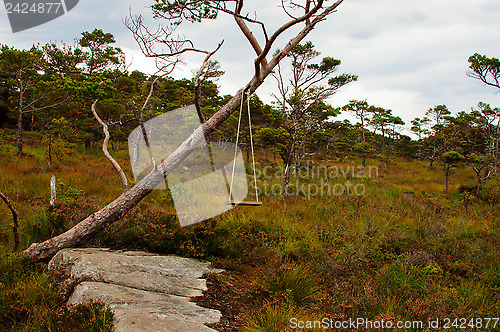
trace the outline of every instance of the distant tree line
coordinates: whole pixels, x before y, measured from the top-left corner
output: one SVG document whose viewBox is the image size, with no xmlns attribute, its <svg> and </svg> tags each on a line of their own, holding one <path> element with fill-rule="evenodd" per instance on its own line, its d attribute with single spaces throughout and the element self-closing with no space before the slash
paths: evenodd
<svg viewBox="0 0 500 332">
<path fill-rule="evenodd" d="M 438 163 L 443 166 L 447 188 L 450 171 L 457 163 L 464 163 L 475 171 L 478 189 L 489 179 L 498 174 L 500 158 L 500 109 L 481 102 L 475 108 L 452 115 L 446 105 L 438 105 L 428 110 L 423 117 L 413 119 L 408 127 L 417 139 L 402 134 L 405 123 L 389 109 L 369 104 L 366 100 L 352 100 L 342 108 L 332 108 L 326 100 L 342 86 L 358 79 L 355 75 L 345 74 L 334 76 L 341 61 L 326 56 L 317 63 L 312 62 L 320 54 L 309 41 L 296 47 L 286 56 L 290 63 L 288 71 L 280 66 L 274 73 L 279 93 L 271 105 L 265 104 L 255 95 L 250 98 L 253 127 L 257 145 L 268 148 L 282 159 L 288 171 L 307 154 L 321 152 L 337 155 L 349 154 L 360 155 L 365 170 L 367 157 L 379 157 L 386 171 L 391 156 L 426 159 L 431 170 Z M 96 111 L 109 128 L 112 149 L 124 148 L 129 133 L 144 121 L 166 112 L 195 102 L 199 104 L 202 118 L 209 118 L 233 96 L 220 96 L 216 80 L 223 74 L 216 61 L 211 61 L 191 79 L 176 80 L 159 71 L 153 75 L 128 70 L 123 51 L 115 45 L 114 36 L 97 28 L 91 32 L 83 32 L 73 45 L 51 43 L 20 50 L 0 44 L 0 128 L 16 128 L 16 155 L 23 153 L 23 131 L 40 132 L 51 161 L 51 145 L 70 143 L 96 147 L 103 136 L 101 126 L 92 115 L 91 106 L 96 100 Z M 470 68 L 469 76 L 499 89 L 500 69 L 499 60 L 476 54 L 469 58 Z M 235 141 L 238 114 L 232 114 L 229 119 L 212 134 L 211 140 Z M 249 155 L 248 122 L 243 121 L 241 145 Z M 356 122 L 334 120 L 342 111 L 356 117 Z"/>
</svg>

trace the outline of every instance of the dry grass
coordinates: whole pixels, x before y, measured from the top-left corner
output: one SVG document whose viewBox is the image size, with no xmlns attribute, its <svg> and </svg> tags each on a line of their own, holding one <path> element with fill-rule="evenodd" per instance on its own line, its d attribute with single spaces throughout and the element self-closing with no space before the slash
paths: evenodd
<svg viewBox="0 0 500 332">
<path fill-rule="evenodd" d="M 448 317 L 497 317 L 500 313 L 500 264 L 498 260 L 500 253 L 500 210 L 496 201 L 480 199 L 485 195 L 462 194 L 457 190 L 460 185 L 474 185 L 474 175 L 469 169 L 457 168 L 451 178 L 451 191 L 447 197 L 444 193 L 444 172 L 438 163 L 430 172 L 426 161 L 395 159 L 390 161 L 387 172 L 379 170 L 378 177 L 362 178 L 354 176 L 333 178 L 320 176 L 298 179 L 298 185 L 322 186 L 352 183 L 365 186 L 364 195 L 295 195 L 286 200 L 268 193 L 262 195 L 263 205 L 257 208 L 237 207 L 223 215 L 186 228 L 180 228 L 168 192 L 154 192 L 146 198 L 124 218 L 107 228 L 96 239 L 84 244 L 137 249 L 208 259 L 234 274 L 229 283 L 240 283 L 242 294 L 237 300 L 226 299 L 235 307 L 233 313 L 240 320 L 244 317 L 248 331 L 281 329 L 292 316 L 343 319 L 355 318 L 426 319 Z M 119 178 L 98 150 L 86 150 L 77 146 L 72 154 L 47 166 L 43 148 L 28 140 L 29 153 L 14 163 L 8 141 L 4 141 L 0 178 L 0 187 L 12 200 L 20 215 L 22 245 L 26 246 L 32 241 L 40 241 L 69 227 L 119 195 L 121 191 Z M 322 160 L 313 160 L 317 165 L 344 168 L 361 165 L 358 157 L 326 160 L 324 155 Z M 54 208 L 49 208 L 49 180 L 53 173 L 60 181 L 60 199 Z M 4 253 L 11 245 L 10 223 L 6 222 L 0 228 L 0 238 Z M 260 175 L 259 186 L 263 192 L 263 184 L 280 186 L 282 179 Z M 113 152 L 130 177 L 126 151 Z M 261 167 L 276 166 L 271 155 L 257 155 Z M 0 216 L 8 222 L 9 213 L 5 206 L 0 206 Z M 367 166 L 383 166 L 383 161 L 370 159 Z M 488 198 L 495 194 L 495 190 L 490 190 Z"/>
</svg>

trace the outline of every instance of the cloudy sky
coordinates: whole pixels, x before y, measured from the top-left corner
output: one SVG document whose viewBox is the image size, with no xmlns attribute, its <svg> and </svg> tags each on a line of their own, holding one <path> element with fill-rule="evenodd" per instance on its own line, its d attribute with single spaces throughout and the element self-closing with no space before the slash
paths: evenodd
<svg viewBox="0 0 500 332">
<path fill-rule="evenodd" d="M 368 103 L 392 109 L 393 113 L 400 116 L 409 124 L 410 120 L 425 113 L 428 108 L 445 103 L 453 113 L 471 108 L 481 101 L 500 107 L 500 92 L 466 76 L 468 68 L 467 58 L 476 52 L 492 57 L 500 57 L 500 0 L 477 0 L 473 1 L 437 0 L 404 1 L 400 0 L 344 0 L 337 12 L 321 23 L 308 37 L 325 56 L 330 56 L 343 60 L 339 71 L 359 75 L 359 80 L 340 90 L 329 102 L 335 106 L 342 106 L 352 99 L 367 99 Z M 153 1 L 111 0 L 107 1 L 80 0 L 79 4 L 65 15 L 38 27 L 12 34 L 5 8 L 0 8 L 0 43 L 21 48 L 28 48 L 34 43 L 45 43 L 51 41 L 71 43 L 81 32 L 101 28 L 106 32 L 111 32 L 117 40 L 117 45 L 124 50 L 132 68 L 151 73 L 155 70 L 153 63 L 142 56 L 131 34 L 122 23 L 122 19 L 128 15 L 130 10 L 135 14 L 142 14 L 151 25 L 162 23 L 153 21 L 148 5 Z M 220 61 L 226 74 L 219 82 L 222 93 L 232 94 L 247 83 L 252 74 L 253 51 L 239 32 L 231 19 L 222 17 L 218 20 L 198 25 L 181 25 L 182 32 L 195 41 L 200 48 L 212 50 L 222 38 L 226 42 L 214 58 Z M 248 0 L 248 12 L 269 24 L 268 30 L 275 28 L 286 19 L 278 6 L 281 1 L 261 0 Z M 186 65 L 178 69 L 174 77 L 191 77 L 191 71 L 200 65 L 201 57 L 191 56 L 185 59 Z M 276 84 L 271 77 L 256 93 L 269 103 Z M 290 33 L 279 40 L 278 47 L 285 45 Z M 256 26 L 254 32 L 259 34 Z"/>
</svg>

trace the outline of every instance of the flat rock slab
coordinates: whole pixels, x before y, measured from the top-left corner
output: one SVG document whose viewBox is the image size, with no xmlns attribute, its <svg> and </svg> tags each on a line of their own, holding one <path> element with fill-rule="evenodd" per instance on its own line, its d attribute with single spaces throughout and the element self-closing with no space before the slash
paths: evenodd
<svg viewBox="0 0 500 332">
<path fill-rule="evenodd" d="M 65 249 L 58 252 L 49 263 L 49 270 L 55 270 L 63 274 L 66 279 L 65 288 L 73 290 L 67 305 L 83 303 L 93 300 L 106 302 L 113 311 L 115 318 L 115 332 L 125 332 L 214 331 L 203 324 L 219 322 L 221 315 L 219 311 L 200 307 L 190 301 L 190 297 L 202 295 L 203 290 L 207 289 L 203 274 L 223 271 L 210 268 L 208 263 L 192 259 L 173 256 L 161 256 L 143 252 L 127 251 L 123 252 L 93 248 Z"/>
</svg>

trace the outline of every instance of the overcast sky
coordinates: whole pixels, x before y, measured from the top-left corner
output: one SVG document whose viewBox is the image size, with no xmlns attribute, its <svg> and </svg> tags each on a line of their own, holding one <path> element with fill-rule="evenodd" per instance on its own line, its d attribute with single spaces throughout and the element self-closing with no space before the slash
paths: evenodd
<svg viewBox="0 0 500 332">
<path fill-rule="evenodd" d="M 437 0 L 404 1 L 400 0 L 344 0 L 337 12 L 329 16 L 328 20 L 319 24 L 307 38 L 314 43 L 323 56 L 331 56 L 343 61 L 339 71 L 359 75 L 359 80 L 343 88 L 329 100 L 333 106 L 342 106 L 352 99 L 367 99 L 367 103 L 392 109 L 394 114 L 401 116 L 408 126 L 412 118 L 423 115 L 428 108 L 445 103 L 453 113 L 471 108 L 481 101 L 500 107 L 500 92 L 466 76 L 468 68 L 467 58 L 476 52 L 492 57 L 500 57 L 500 0 L 477 0 L 473 1 Z M 112 0 L 108 1 L 80 0 L 79 4 L 65 15 L 43 25 L 13 34 L 4 7 L 0 9 L 0 43 L 21 48 L 28 48 L 34 43 L 45 43 L 51 41 L 71 43 L 81 32 L 101 28 L 106 32 L 111 32 L 117 40 L 117 45 L 124 50 L 132 68 L 152 74 L 154 67 L 153 63 L 142 56 L 131 34 L 122 23 L 122 19 L 127 16 L 130 9 L 135 14 L 143 14 L 148 21 L 155 24 L 150 11 L 147 7 L 153 1 Z M 254 53 L 231 19 L 222 17 L 218 20 L 198 25 L 181 25 L 182 32 L 196 41 L 201 48 L 212 50 L 222 38 L 226 41 L 216 56 L 226 73 L 219 81 L 222 94 L 232 94 L 247 83 L 252 74 Z M 285 19 L 278 7 L 280 1 L 262 0 L 249 0 L 248 11 L 269 24 L 269 32 Z M 200 65 L 201 57 L 188 57 L 186 67 L 180 67 L 174 77 L 192 77 L 191 71 Z M 264 100 L 269 103 L 276 84 L 271 77 L 256 93 Z M 286 35 L 277 46 L 283 47 L 290 35 Z M 259 34 L 256 26 L 254 32 Z"/>
</svg>

